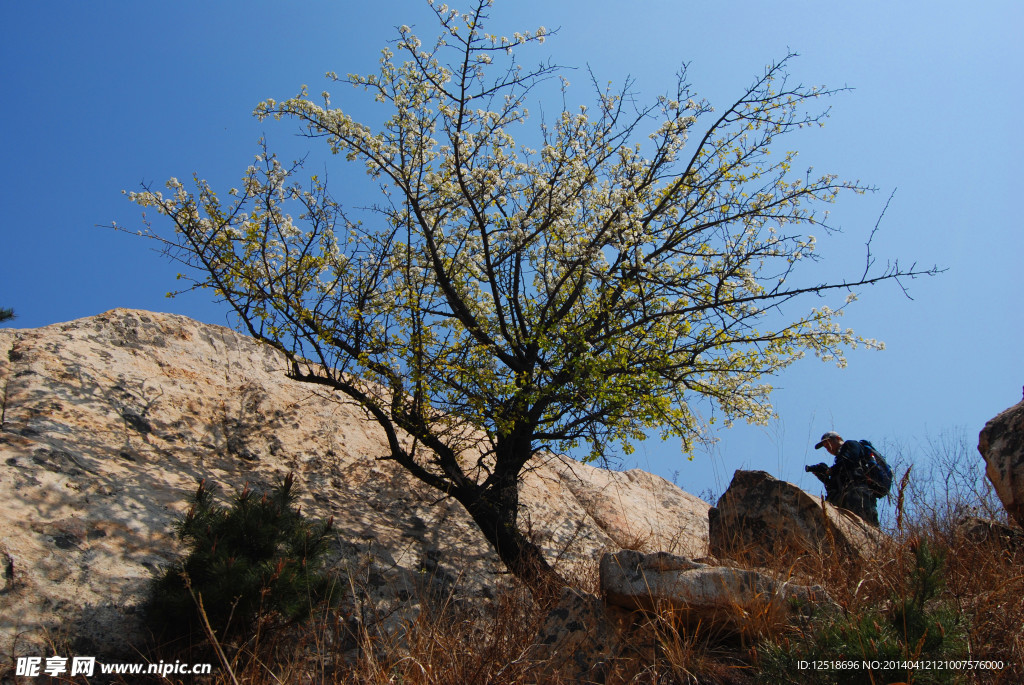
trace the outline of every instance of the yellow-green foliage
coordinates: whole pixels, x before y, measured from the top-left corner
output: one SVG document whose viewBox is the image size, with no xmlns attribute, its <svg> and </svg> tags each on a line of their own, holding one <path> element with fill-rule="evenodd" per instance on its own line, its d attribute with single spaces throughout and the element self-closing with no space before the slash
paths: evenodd
<svg viewBox="0 0 1024 685">
<path fill-rule="evenodd" d="M 720 112 L 692 92 L 682 70 L 672 91 L 635 111 L 628 86 L 596 90 L 593 106 L 567 110 L 531 130 L 526 103 L 530 90 L 557 70 L 507 71 L 506 54 L 546 38 L 544 28 L 504 38 L 486 32 L 488 0 L 467 13 L 435 8 L 442 35 L 426 44 L 403 25 L 395 48 L 383 50 L 378 73 L 330 77 L 387 105 L 391 116 L 374 127 L 355 120 L 324 93 L 319 103 L 308 95 L 258 104 L 256 116 L 293 119 L 378 180 L 385 200 L 357 218 L 344 213 L 318 176 L 304 182 L 265 149 L 225 202 L 201 179 L 193 192 L 175 178 L 167 182 L 168 195 L 148 189 L 129 196 L 171 218 L 176 234 L 163 236 L 177 257 L 198 270 L 197 282 L 227 299 L 251 331 L 293 354 L 352 373 L 350 394 L 391 414 L 413 414 L 430 429 L 441 417 L 463 417 L 496 440 L 524 424 L 559 450 L 587 441 L 595 457 L 614 442 L 628 449 L 653 428 L 682 437 L 686 446 L 702 429 L 690 405 L 697 396 L 711 399 L 731 418 L 763 422 L 770 417 L 769 386 L 758 381 L 809 351 L 843 365 L 843 349 L 859 344 L 880 347 L 836 323 L 842 307 L 820 306 L 769 318 L 775 308 L 803 295 L 896 277 L 899 269 L 866 274 L 851 282 L 801 282 L 800 263 L 816 258 L 814 229 L 828 230 L 822 206 L 844 191 L 863 192 L 864 185 L 792 171 L 795 151 L 772 154 L 778 137 L 823 121 L 824 113 L 807 109 L 834 90 L 792 86 L 785 81 L 788 57 L 770 66 Z"/>
<path fill-rule="evenodd" d="M 683 68 L 668 93 L 642 105 L 629 84 L 595 88 L 591 107 L 568 107 L 532 127 L 526 104 L 560 71 L 549 64 L 521 71 L 513 57 L 549 35 L 543 28 L 504 37 L 488 32 L 490 0 L 477 0 L 466 13 L 431 3 L 440 32 L 426 43 L 402 25 L 395 45 L 383 50 L 377 73 L 328 78 L 381 104 L 386 115 L 372 125 L 333 105 L 329 93 L 261 102 L 254 115 L 296 121 L 310 137 L 325 139 L 331 152 L 361 167 L 379 184 L 379 198 L 352 198 L 360 213 L 346 213 L 318 175 L 302 180 L 298 163 L 288 168 L 264 146 L 238 187 L 221 196 L 197 176 L 193 189 L 172 177 L 165 193 L 147 187 L 129 197 L 169 219 L 173 230 L 148 234 L 164 243 L 169 254 L 191 269 L 184 277 L 230 304 L 249 333 L 281 350 L 291 362 L 291 377 L 332 387 L 362 405 L 387 434 L 391 457 L 425 483 L 463 503 L 514 574 L 530 574 L 543 565 L 536 550 L 516 534 L 517 478 L 536 452 L 582 450 L 592 460 L 617 451 L 628 453 L 652 431 L 679 438 L 686 454 L 706 432 L 695 405 L 704 401 L 723 419 L 764 423 L 772 416 L 769 377 L 809 352 L 843 366 L 846 348 L 882 345 L 838 324 L 854 287 L 921 273 L 895 264 L 825 281 L 804 274 L 804 265 L 817 258 L 815 233 L 831 231 L 824 208 L 842 192 L 860 193 L 868 188 L 856 182 L 793 170 L 795 152 L 780 149 L 777 139 L 822 123 L 827 112 L 816 101 L 836 91 L 787 82 L 789 55 L 765 68 L 730 106 L 715 108 L 692 91 Z M 833 291 L 843 300 L 811 308 L 803 299 Z M 567 103 L 569 83 L 562 75 L 560 98 Z"/>
</svg>

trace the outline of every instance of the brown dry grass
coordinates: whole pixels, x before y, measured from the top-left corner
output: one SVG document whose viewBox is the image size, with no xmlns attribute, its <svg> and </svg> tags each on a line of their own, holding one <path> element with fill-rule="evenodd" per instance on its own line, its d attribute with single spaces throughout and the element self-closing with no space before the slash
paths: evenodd
<svg viewBox="0 0 1024 685">
<path fill-rule="evenodd" d="M 580 682 L 566 656 L 534 644 L 548 614 L 522 589 L 508 583 L 491 598 L 467 604 L 421 600 L 422 609 L 384 631 L 358 622 L 343 610 L 322 610 L 302 626 L 282 626 L 267 616 L 246 642 L 220 645 L 212 636 L 190 650 L 158 649 L 149 656 L 152 660 L 220 663 L 211 677 L 159 681 L 221 685 L 339 684 L 476 685 L 564 684 Z M 976 474 L 958 465 L 940 471 L 945 481 L 937 484 L 907 470 L 893 498 L 896 508 L 882 523 L 891 537 L 872 560 L 859 564 L 832 554 L 781 551 L 766 563 L 760 556 L 756 565 L 782 579 L 823 586 L 847 618 L 864 615 L 909 592 L 915 547 L 923 541 L 946 554 L 945 584 L 937 600 L 954 607 L 959 614 L 967 651 L 959 658 L 1004 661 L 1003 671 L 966 671 L 948 674 L 952 683 L 1024 683 L 1024 544 L 1015 548 L 1002 540 L 970 540 L 957 533 L 956 524 L 966 513 L 999 514 L 999 507 Z M 670 610 L 628 615 L 617 623 L 621 649 L 605 664 L 601 678 L 610 685 L 666 685 L 672 683 L 757 683 L 759 652 L 768 642 L 784 642 L 814 627 L 767 611 L 760 614 L 736 608 L 747 623 L 743 634 L 723 634 Z M 594 593 L 599 586 L 596 565 L 578 573 L 570 581 L 584 592 Z M 820 654 L 824 660 L 838 655 Z"/>
<path fill-rule="evenodd" d="M 149 657 L 153 660 L 215 663 L 213 676 L 191 680 L 183 678 L 158 681 L 220 685 L 278 685 L 284 683 L 380 685 L 394 683 L 413 685 L 451 685 L 548 683 L 557 685 L 580 682 L 557 656 L 539 656 L 533 645 L 546 614 L 524 591 L 511 587 L 469 609 L 451 603 L 420 612 L 391 633 L 371 632 L 352 625 L 348 617 L 326 610 L 301 627 L 281 627 L 269 616 L 245 643 L 221 645 L 214 639 L 185 651 L 158 651 Z M 827 588 L 833 599 L 850 615 L 869 610 L 905 589 L 912 556 L 909 548 L 924 537 L 949 550 L 949 563 L 944 600 L 954 602 L 964 618 L 970 651 L 963 658 L 1003 660 L 1008 666 L 1003 672 L 964 672 L 956 683 L 1024 683 L 1024 553 L 1005 553 L 993 544 L 937 535 L 935 531 L 910 528 L 883 551 L 874 565 L 858 570 L 830 559 L 801 559 L 801 576 L 820 572 L 814 580 Z M 625 625 L 623 650 L 604 672 L 604 682 L 611 684 L 659 685 L 673 683 L 756 683 L 757 639 L 778 638 L 801 628 L 787 625 L 779 615 L 747 615 L 750 625 L 744 640 L 686 621 L 670 609 L 657 612 L 633 615 Z M 224 657 L 218 660 L 215 650 L 223 650 Z"/>
</svg>

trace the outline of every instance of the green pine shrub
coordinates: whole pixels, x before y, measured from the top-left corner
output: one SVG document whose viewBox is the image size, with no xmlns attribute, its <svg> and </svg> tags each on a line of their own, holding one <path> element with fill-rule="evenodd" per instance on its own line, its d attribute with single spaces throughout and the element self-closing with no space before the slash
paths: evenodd
<svg viewBox="0 0 1024 685">
<path fill-rule="evenodd" d="M 295 505 L 294 477 L 290 474 L 268 492 L 258 493 L 247 487 L 234 496 L 229 507 L 218 504 L 215 499 L 217 487 L 202 480 L 191 499 L 189 511 L 175 524 L 176 533 L 188 550 L 181 562 L 171 567 L 155 581 L 148 613 L 155 633 L 178 636 L 201 629 L 199 608 L 200 603 L 212 629 L 219 637 L 251 628 L 258 617 L 275 617 L 285 620 L 296 620 L 308 616 L 312 608 L 331 601 L 336 589 L 334 580 L 324 567 L 333 520 L 316 523 L 308 522 Z"/>
<path fill-rule="evenodd" d="M 888 602 L 856 611 L 824 616 L 807 625 L 799 634 L 765 642 L 757 650 L 757 666 L 764 681 L 810 684 L 850 684 L 905 681 L 924 684 L 953 682 L 959 673 L 940 669 L 910 671 L 904 668 L 884 668 L 886 662 L 908 662 L 963 658 L 965 643 L 964 627 L 955 606 L 940 597 L 945 575 L 945 554 L 923 539 L 912 545 L 913 564 L 902 588 L 892 594 Z M 859 668 L 816 668 L 807 664 L 831 664 L 836 662 L 857 663 Z M 864 666 L 875 662 L 882 666 L 874 670 Z"/>
</svg>

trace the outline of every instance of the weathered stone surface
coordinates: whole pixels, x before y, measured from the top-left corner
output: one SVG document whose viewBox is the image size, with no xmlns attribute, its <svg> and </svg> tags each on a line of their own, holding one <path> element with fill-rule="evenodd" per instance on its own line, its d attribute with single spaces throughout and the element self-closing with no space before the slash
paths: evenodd
<svg viewBox="0 0 1024 685">
<path fill-rule="evenodd" d="M 486 596 L 504 570 L 461 507 L 443 500 L 392 463 L 374 459 L 386 453 L 384 438 L 357 407 L 315 387 L 286 379 L 281 357 L 230 329 L 200 323 L 178 316 L 120 309 L 85 319 L 31 330 L 0 329 L 0 502 L 0 658 L 33 649 L 47 632 L 52 638 L 75 640 L 90 653 L 125 651 L 146 637 L 139 611 L 151 579 L 180 552 L 170 525 L 201 477 L 221 485 L 228 495 L 247 483 L 260 490 L 293 471 L 304 512 L 315 517 L 334 516 L 339 536 L 335 548 L 336 565 L 361 590 L 355 611 L 366 616 L 400 616 L 422 595 Z M 564 574 L 591 571 L 603 551 L 618 549 L 630 538 L 697 552 L 707 548 L 706 504 L 661 479 L 636 472 L 612 473 L 555 456 L 535 463 L 522 481 L 522 522 Z"/>
<path fill-rule="evenodd" d="M 1008 513 L 1020 524 L 1024 527 L 1024 400 L 988 421 L 980 433 L 978 449 L 986 463 L 986 473 Z"/>
<path fill-rule="evenodd" d="M 957 525 L 956 534 L 960 540 L 973 544 L 984 545 L 991 545 L 1008 553 L 1013 554 L 1024 552 L 1024 530 L 1018 527 L 1012 527 L 996 521 L 971 516 L 966 518 Z"/>
<path fill-rule="evenodd" d="M 707 554 L 707 533 L 709 504 L 660 477 L 641 470 L 613 471 L 563 459 L 551 463 L 559 476 L 559 481 L 583 508 L 598 527 L 605 532 L 617 548 L 671 552 L 699 557 Z"/>
<path fill-rule="evenodd" d="M 558 602 L 549 612 L 534 643 L 531 656 L 538 661 L 558 668 L 557 675 L 574 683 L 604 683 L 611 664 L 622 650 L 621 634 L 628 619 L 627 613 L 614 606 L 609 606 L 597 596 L 570 588 L 564 588 Z M 553 671 L 549 675 L 554 677 L 557 672 Z"/>
<path fill-rule="evenodd" d="M 785 616 L 796 610 L 810 610 L 829 601 L 826 592 L 820 587 L 809 587 L 778 580 L 757 571 L 699 563 L 684 557 L 663 553 L 647 554 L 625 550 L 614 554 L 604 554 L 600 567 L 601 587 L 608 604 L 635 610 L 671 610 L 682 620 L 700 624 L 709 630 L 723 632 L 742 632 L 750 628 L 750 616 Z"/>
<path fill-rule="evenodd" d="M 779 480 L 762 471 L 736 471 L 729 487 L 709 513 L 709 548 L 712 555 L 719 557 L 742 557 L 755 561 L 795 552 L 812 551 L 820 553 L 838 553 L 845 557 L 868 558 L 875 553 L 884 536 L 881 532 L 847 510 L 836 507 L 787 482 Z"/>
</svg>

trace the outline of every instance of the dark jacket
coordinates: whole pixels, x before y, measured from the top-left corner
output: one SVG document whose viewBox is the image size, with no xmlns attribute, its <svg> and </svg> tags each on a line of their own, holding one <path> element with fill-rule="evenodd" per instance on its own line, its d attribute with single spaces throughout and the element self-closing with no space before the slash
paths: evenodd
<svg viewBox="0 0 1024 685">
<path fill-rule="evenodd" d="M 874 525 L 878 526 L 878 520 L 875 502 L 877 498 L 868 486 L 864 470 L 864 465 L 868 454 L 866 449 L 858 440 L 845 440 L 836 456 L 834 465 L 830 467 L 824 464 L 819 464 L 806 469 L 820 479 L 826 488 L 826 500 L 835 505 L 849 509 Z"/>
<path fill-rule="evenodd" d="M 840 489 L 844 489 L 849 484 L 865 483 L 864 464 L 868 455 L 865 447 L 858 440 L 845 440 L 835 458 L 835 463 L 830 470 L 834 483 Z"/>
</svg>

